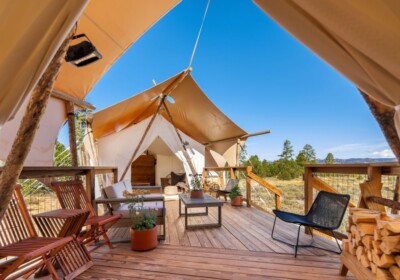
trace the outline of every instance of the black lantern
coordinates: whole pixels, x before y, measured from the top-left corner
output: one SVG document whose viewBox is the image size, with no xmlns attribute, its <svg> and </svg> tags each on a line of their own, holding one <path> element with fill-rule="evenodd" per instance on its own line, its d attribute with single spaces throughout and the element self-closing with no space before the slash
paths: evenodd
<svg viewBox="0 0 400 280">
<path fill-rule="evenodd" d="M 84 34 L 80 34 L 72 37 L 72 42 L 77 41 L 81 41 L 73 45 L 68 48 L 65 60 L 73 65 L 77 67 L 81 67 L 87 65 L 96 61 L 102 58 L 102 56 L 97 50 L 88 37 Z"/>
</svg>

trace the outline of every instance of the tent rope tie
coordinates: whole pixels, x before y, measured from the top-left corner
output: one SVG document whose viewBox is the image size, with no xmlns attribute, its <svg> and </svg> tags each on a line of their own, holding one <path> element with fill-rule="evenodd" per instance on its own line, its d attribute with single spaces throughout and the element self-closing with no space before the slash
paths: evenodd
<svg viewBox="0 0 400 280">
<path fill-rule="evenodd" d="M 208 1 L 203 17 L 197 37 L 192 53 L 189 64 L 189 67 L 191 67 L 197 47 L 200 37 L 203 27 L 206 17 L 211 0 L 208 0 Z"/>
</svg>

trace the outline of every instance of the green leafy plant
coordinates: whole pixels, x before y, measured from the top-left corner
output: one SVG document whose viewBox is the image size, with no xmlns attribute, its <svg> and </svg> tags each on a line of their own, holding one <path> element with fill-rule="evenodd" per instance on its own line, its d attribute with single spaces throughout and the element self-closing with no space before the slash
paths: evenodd
<svg viewBox="0 0 400 280">
<path fill-rule="evenodd" d="M 200 174 L 197 174 L 193 175 L 189 175 L 192 177 L 191 180 L 190 184 L 191 186 L 191 190 L 202 190 L 203 188 L 203 184 L 202 175 Z"/>
<path fill-rule="evenodd" d="M 232 189 L 229 195 L 230 199 L 233 200 L 238 196 L 242 196 L 242 193 L 239 187 L 238 182 Z"/>
<path fill-rule="evenodd" d="M 132 228 L 135 230 L 146 230 L 154 228 L 156 225 L 156 219 L 157 217 L 155 209 L 148 209 L 144 207 L 144 197 L 145 191 L 140 190 L 130 193 L 124 192 L 124 196 L 128 199 L 128 207 L 131 219 L 132 219 Z"/>
</svg>

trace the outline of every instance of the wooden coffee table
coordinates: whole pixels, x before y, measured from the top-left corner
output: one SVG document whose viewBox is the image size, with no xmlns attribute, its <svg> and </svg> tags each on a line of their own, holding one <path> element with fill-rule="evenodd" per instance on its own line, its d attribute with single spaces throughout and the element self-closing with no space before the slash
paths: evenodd
<svg viewBox="0 0 400 280">
<path fill-rule="evenodd" d="M 209 195 L 205 194 L 203 198 L 192 199 L 189 194 L 179 194 L 179 216 L 185 215 L 185 228 L 187 229 L 200 228 L 221 227 L 222 223 L 222 215 L 221 211 L 222 211 L 221 207 L 223 206 L 223 202 Z M 189 225 L 188 222 L 188 216 L 208 215 L 208 207 L 218 207 L 218 223 L 205 224 Z M 188 213 L 188 208 L 203 208 L 207 208 L 205 212 L 197 213 Z M 183 214 L 181 211 L 181 206 L 182 202 L 184 205 L 185 211 Z"/>
</svg>

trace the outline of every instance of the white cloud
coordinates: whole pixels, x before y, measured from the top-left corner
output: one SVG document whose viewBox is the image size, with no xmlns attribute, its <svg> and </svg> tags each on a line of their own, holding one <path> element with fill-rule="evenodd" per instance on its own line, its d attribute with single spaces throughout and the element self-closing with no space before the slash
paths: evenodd
<svg viewBox="0 0 400 280">
<path fill-rule="evenodd" d="M 345 144 L 329 148 L 326 152 L 332 152 L 336 158 L 350 158 L 354 157 L 359 158 L 390 158 L 394 157 L 394 155 L 386 142 L 380 142 L 376 143 L 357 143 Z"/>
<path fill-rule="evenodd" d="M 381 151 L 377 151 L 373 152 L 373 156 L 375 157 L 384 158 L 391 158 L 395 157 L 395 156 L 392 151 L 393 150 L 387 149 L 385 149 Z"/>
</svg>

